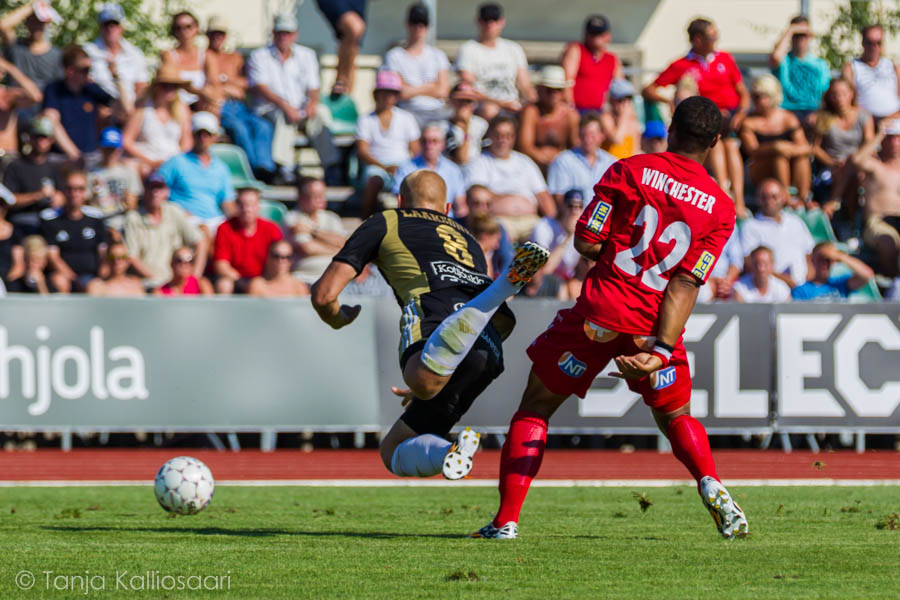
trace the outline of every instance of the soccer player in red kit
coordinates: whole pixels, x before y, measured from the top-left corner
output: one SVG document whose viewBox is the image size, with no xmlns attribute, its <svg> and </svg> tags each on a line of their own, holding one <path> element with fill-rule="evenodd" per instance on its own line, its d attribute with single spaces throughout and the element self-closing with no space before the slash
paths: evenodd
<svg viewBox="0 0 900 600">
<path fill-rule="evenodd" d="M 747 519 L 718 478 L 704 426 L 690 414 L 691 379 L 682 334 L 700 287 L 710 274 L 735 226 L 735 209 L 732 201 L 700 166 L 720 138 L 722 114 L 713 102 L 702 97 L 690 97 L 677 106 L 669 130 L 669 152 L 634 156 L 614 163 L 594 188 L 595 196 L 578 221 L 575 236 L 576 250 L 595 262 L 574 308 L 562 310 L 526 351 L 534 364 L 518 411 L 513 415 L 501 457 L 499 484 L 501 503 L 494 520 L 472 536 L 488 538 L 517 538 L 520 509 L 543 458 L 549 417 L 573 393 L 583 398 L 597 375 L 612 359 L 631 390 L 641 394 L 662 432 L 667 435 L 675 455 L 697 480 L 700 493 L 721 534 L 727 538 L 747 534 Z"/>
</svg>

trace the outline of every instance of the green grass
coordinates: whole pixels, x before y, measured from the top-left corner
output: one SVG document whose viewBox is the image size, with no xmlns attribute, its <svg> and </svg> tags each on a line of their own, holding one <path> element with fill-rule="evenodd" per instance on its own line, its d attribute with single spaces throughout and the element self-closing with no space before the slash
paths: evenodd
<svg viewBox="0 0 900 600">
<path fill-rule="evenodd" d="M 900 529 L 876 526 L 892 513 L 900 513 L 900 488 L 756 488 L 732 489 L 750 519 L 751 537 L 730 542 L 720 538 L 695 492 L 690 488 L 534 489 L 526 502 L 518 541 L 469 540 L 459 537 L 484 525 L 497 505 L 494 488 L 219 488 L 212 504 L 199 516 L 170 518 L 157 506 L 150 486 L 143 488 L 19 488 L 0 491 L 0 533 L 5 551 L 0 569 L 0 598 L 85 597 L 329 598 L 440 598 L 477 596 L 511 598 L 896 598 L 900 592 Z M 230 576 L 230 590 L 195 592 L 128 591 L 117 587 L 116 572 L 135 574 Z M 45 570 L 57 575 L 104 575 L 104 592 L 84 590 L 75 579 L 68 592 L 47 590 Z M 37 575 L 35 587 L 27 593 L 16 588 L 15 575 L 25 569 Z M 634 492 L 645 492 L 652 505 L 643 513 Z"/>
</svg>

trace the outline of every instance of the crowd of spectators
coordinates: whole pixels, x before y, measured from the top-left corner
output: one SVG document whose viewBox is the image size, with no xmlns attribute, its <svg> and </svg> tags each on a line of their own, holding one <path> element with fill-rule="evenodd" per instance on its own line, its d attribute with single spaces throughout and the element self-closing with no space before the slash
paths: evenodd
<svg viewBox="0 0 900 600">
<path fill-rule="evenodd" d="M 557 64 L 529 65 L 524 47 L 504 36 L 504 7 L 493 1 L 477 6 L 474 37 L 462 43 L 453 61 L 429 40 L 433 14 L 421 1 L 407 8 L 405 38 L 386 52 L 374 79 L 374 110 L 358 117 L 354 148 L 358 163 L 356 217 L 367 218 L 397 192 L 403 177 L 419 169 L 435 170 L 446 181 L 449 210 L 481 243 L 494 275 L 510 261 L 515 243 L 531 239 L 551 249 L 551 259 L 525 294 L 573 298 L 591 265 L 573 250 L 574 225 L 602 175 L 617 159 L 666 149 L 666 112 L 686 97 L 700 94 L 713 100 L 725 116 L 722 139 L 709 156 L 708 172 L 733 199 L 740 223 L 700 300 L 777 301 L 846 297 L 881 274 L 886 282 L 900 275 L 900 79 L 897 66 L 884 56 L 884 30 L 877 24 L 862 29 L 862 53 L 834 74 L 814 50 L 809 19 L 796 16 L 780 36 L 768 60 L 771 73 L 754 76 L 747 85 L 734 57 L 720 49 L 718 27 L 709 19 L 695 18 L 687 27 L 688 50 L 638 92 L 612 47 L 614 24 L 597 14 L 586 17 L 580 39 L 566 45 Z M 62 19 L 46 0 L 35 0 L 1 17 L 0 148 L 3 152 L 0 221 L 0 275 L 8 291 L 94 294 L 106 296 L 246 293 L 263 297 L 304 295 L 342 245 L 352 225 L 326 208 L 327 189 L 323 179 L 301 176 L 295 154 L 298 134 L 306 135 L 326 174 L 346 163 L 329 130 L 316 52 L 300 44 L 296 16 L 282 13 L 272 19 L 271 43 L 243 54 L 228 48 L 229 23 L 217 15 L 202 23 L 189 10 L 176 13 L 170 21 L 170 49 L 149 57 L 126 38 L 126 13 L 114 2 L 100 7 L 97 38 L 81 46 L 53 47 L 46 30 Z M 355 84 L 354 61 L 365 27 L 365 0 L 346 0 L 339 3 L 317 2 L 339 41 L 337 72 L 330 99 L 349 93 Z M 261 216 L 262 184 L 295 186 L 297 206 L 276 223 Z M 234 185 L 229 167 L 216 156 L 214 144 L 225 140 L 243 149 L 255 178 Z M 839 236 L 818 246 L 801 214 L 818 210 Z M 383 294 L 378 271 L 370 268 L 354 284 L 356 290 Z"/>
</svg>

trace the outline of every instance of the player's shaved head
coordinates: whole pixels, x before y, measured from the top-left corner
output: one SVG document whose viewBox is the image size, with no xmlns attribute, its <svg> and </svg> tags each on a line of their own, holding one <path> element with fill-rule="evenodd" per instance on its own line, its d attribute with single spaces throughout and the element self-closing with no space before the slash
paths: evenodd
<svg viewBox="0 0 900 600">
<path fill-rule="evenodd" d="M 443 178 L 435 172 L 423 169 L 414 172 L 406 176 L 401 183 L 400 190 L 401 206 L 405 208 L 418 208 L 435 210 L 441 212 L 445 212 L 447 201 L 447 189 Z"/>
</svg>

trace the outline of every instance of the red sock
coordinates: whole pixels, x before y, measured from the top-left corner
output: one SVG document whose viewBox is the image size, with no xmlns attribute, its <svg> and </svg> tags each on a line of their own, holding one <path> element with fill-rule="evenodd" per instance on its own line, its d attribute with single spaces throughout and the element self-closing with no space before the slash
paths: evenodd
<svg viewBox="0 0 900 600">
<path fill-rule="evenodd" d="M 670 422 L 667 431 L 667 435 L 673 450 L 674 455 L 684 464 L 698 483 L 704 476 L 710 476 L 719 481 L 705 428 L 698 420 L 689 415 L 681 415 Z"/>
<path fill-rule="evenodd" d="M 498 527 L 510 521 L 518 522 L 520 512 L 532 480 L 536 475 L 540 467 L 546 443 L 547 421 L 541 414 L 520 410 L 513 415 L 508 434 L 502 450 L 499 480 L 499 488 L 501 501 L 499 510 L 493 522 Z"/>
</svg>

